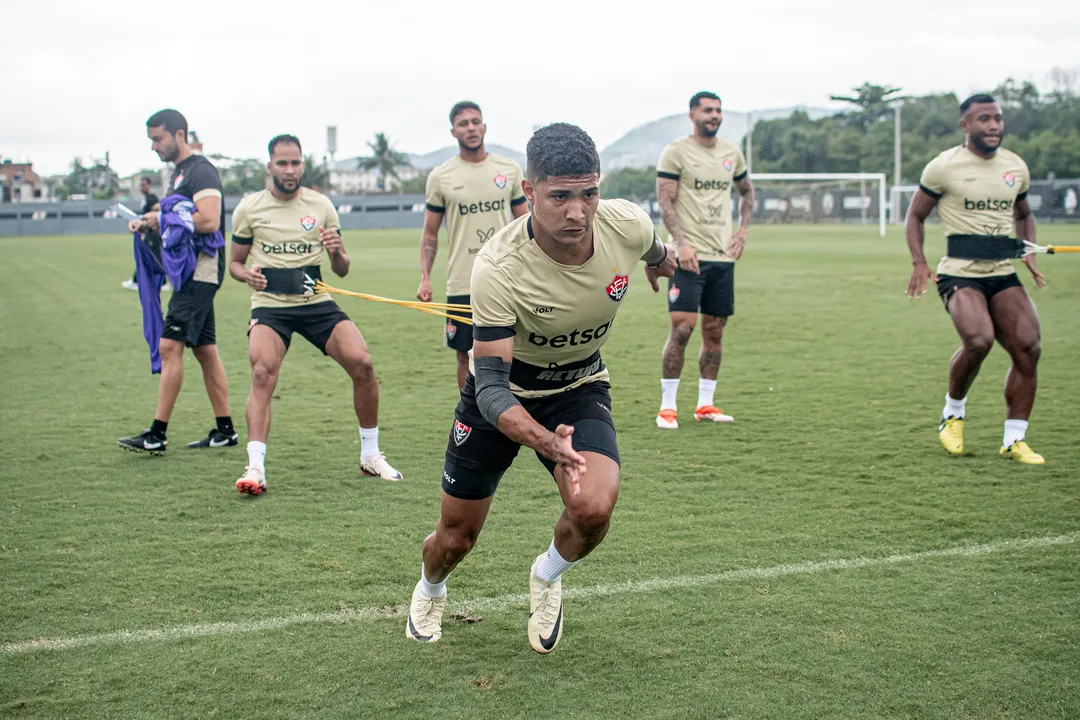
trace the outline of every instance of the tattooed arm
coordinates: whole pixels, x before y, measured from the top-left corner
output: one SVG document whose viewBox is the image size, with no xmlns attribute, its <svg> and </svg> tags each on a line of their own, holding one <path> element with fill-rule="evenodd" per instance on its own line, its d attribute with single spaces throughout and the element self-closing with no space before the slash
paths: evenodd
<svg viewBox="0 0 1080 720">
<path fill-rule="evenodd" d="M 733 234 L 728 253 L 737 260 L 743 252 L 750 225 L 754 204 L 754 189 L 748 174 L 744 174 L 742 178 L 736 181 L 736 187 L 740 195 L 739 214 L 740 223 L 737 231 Z"/>
<path fill-rule="evenodd" d="M 697 257 L 696 253 L 686 240 L 684 233 L 679 225 L 675 205 L 679 184 L 679 180 L 663 177 L 657 177 L 657 195 L 663 222 L 667 228 L 671 239 L 677 250 L 679 267 L 697 274 L 699 270 Z"/>
<path fill-rule="evenodd" d="M 430 275 L 438 249 L 438 232 L 443 219 L 444 213 L 426 209 L 424 226 L 422 231 L 421 254 L 421 278 L 416 297 L 423 302 L 428 302 L 432 300 L 433 293 L 430 281 Z"/>
</svg>

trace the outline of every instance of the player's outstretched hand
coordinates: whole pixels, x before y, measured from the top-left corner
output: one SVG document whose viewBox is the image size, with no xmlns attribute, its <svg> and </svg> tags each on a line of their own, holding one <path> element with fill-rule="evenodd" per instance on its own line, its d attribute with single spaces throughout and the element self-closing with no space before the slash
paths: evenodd
<svg viewBox="0 0 1080 720">
<path fill-rule="evenodd" d="M 261 272 L 261 265 L 253 265 L 248 271 L 245 279 L 246 279 L 247 284 L 255 290 L 264 290 L 268 284 L 265 277 Z"/>
<path fill-rule="evenodd" d="M 432 300 L 433 294 L 432 286 L 429 279 L 422 278 L 417 291 L 416 296 L 421 302 L 429 302 Z"/>
<path fill-rule="evenodd" d="M 334 230 L 328 230 L 321 226 L 318 228 L 320 241 L 330 255 L 338 255 L 343 249 L 343 241 L 339 232 Z"/>
<path fill-rule="evenodd" d="M 545 454 L 559 466 L 563 469 L 573 486 L 573 493 L 577 495 L 580 491 L 579 481 L 586 473 L 586 463 L 585 458 L 573 449 L 571 438 L 574 431 L 572 426 L 559 424 L 552 436 Z"/>
<path fill-rule="evenodd" d="M 938 278 L 930 269 L 928 265 L 924 263 L 919 263 L 914 266 L 906 292 L 907 296 L 912 299 L 918 299 L 927 291 L 928 281 L 937 282 Z"/>
<path fill-rule="evenodd" d="M 659 292 L 660 288 L 657 278 L 664 277 L 672 277 L 678 267 L 677 260 L 677 252 L 670 246 L 668 246 L 666 256 L 664 261 L 660 266 L 654 267 L 645 266 L 645 274 L 654 292 Z"/>
</svg>

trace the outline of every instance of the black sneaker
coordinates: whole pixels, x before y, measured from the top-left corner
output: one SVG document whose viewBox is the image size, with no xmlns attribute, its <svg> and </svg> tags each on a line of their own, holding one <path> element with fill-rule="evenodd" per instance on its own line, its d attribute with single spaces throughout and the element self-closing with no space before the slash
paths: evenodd
<svg viewBox="0 0 1080 720">
<path fill-rule="evenodd" d="M 117 441 L 119 445 L 125 449 L 136 452 L 147 452 L 153 455 L 164 455 L 167 449 L 167 440 L 163 437 L 154 434 L 150 429 L 146 429 L 141 433 L 133 437 L 127 438 L 122 438 Z"/>
<path fill-rule="evenodd" d="M 188 443 L 187 447 L 192 449 L 201 448 L 213 448 L 231 446 L 236 446 L 238 443 L 238 435 L 234 432 L 231 436 L 221 432 L 215 427 L 209 431 L 208 436 L 200 440 Z"/>
</svg>

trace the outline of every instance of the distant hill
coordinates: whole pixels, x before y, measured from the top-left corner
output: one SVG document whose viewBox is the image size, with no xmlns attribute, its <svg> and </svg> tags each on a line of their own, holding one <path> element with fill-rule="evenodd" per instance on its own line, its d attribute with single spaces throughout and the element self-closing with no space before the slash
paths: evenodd
<svg viewBox="0 0 1080 720">
<path fill-rule="evenodd" d="M 444 147 L 422 155 L 411 153 L 407 153 L 411 166 L 419 170 L 426 171 L 439 165 L 458 154 L 459 150 L 457 145 Z M 524 153 L 496 144 L 486 144 L 488 152 L 504 156 L 514 160 L 524 169 L 526 160 Z M 351 157 L 335 162 L 335 169 L 342 170 L 356 169 L 359 157 Z"/>
<path fill-rule="evenodd" d="M 679 113 L 662 118 L 634 128 L 601 152 L 601 167 L 605 173 L 626 167 L 637 168 L 649 167 L 655 164 L 665 146 L 672 141 L 690 134 L 690 123 L 687 113 Z M 739 145 L 747 131 L 751 114 L 756 121 L 788 117 L 796 111 L 806 112 L 812 120 L 836 113 L 831 110 L 801 106 L 787 108 L 755 111 L 748 113 L 726 110 L 718 137 Z"/>
</svg>

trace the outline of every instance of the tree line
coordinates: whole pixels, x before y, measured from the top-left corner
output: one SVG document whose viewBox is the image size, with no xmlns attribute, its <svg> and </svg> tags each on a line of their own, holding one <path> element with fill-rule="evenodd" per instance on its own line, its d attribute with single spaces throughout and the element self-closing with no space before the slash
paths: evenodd
<svg viewBox="0 0 1080 720">
<path fill-rule="evenodd" d="M 829 98 L 849 104 L 852 109 L 814 120 L 803 112 L 795 112 L 790 117 L 756 122 L 751 138 L 754 172 L 769 173 L 884 172 L 894 181 L 895 106 L 900 105 L 903 184 L 917 184 L 923 167 L 939 153 L 964 141 L 959 125 L 958 106 L 963 99 L 952 93 L 904 97 L 901 88 L 865 83 L 849 95 L 834 95 Z M 1003 146 L 1019 154 L 1028 163 L 1033 179 L 1080 177 L 1080 96 L 1077 73 L 1059 70 L 1051 72 L 1051 89 L 1045 92 L 1029 81 L 1019 82 L 1009 78 L 989 92 L 1003 105 L 1006 133 Z M 655 167 L 622 169 L 606 175 L 600 190 L 603 196 L 645 199 L 655 195 Z"/>
</svg>

